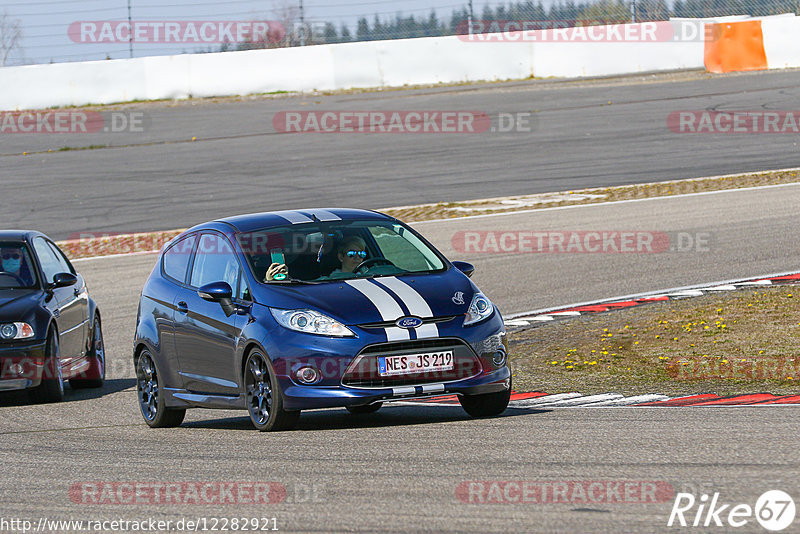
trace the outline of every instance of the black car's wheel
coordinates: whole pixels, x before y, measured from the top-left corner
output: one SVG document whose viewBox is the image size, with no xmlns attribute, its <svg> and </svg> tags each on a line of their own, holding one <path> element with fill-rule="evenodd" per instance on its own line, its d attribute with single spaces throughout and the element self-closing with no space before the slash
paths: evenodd
<svg viewBox="0 0 800 534">
<path fill-rule="evenodd" d="M 181 424 L 185 416 L 186 410 L 166 407 L 164 397 L 161 391 L 160 375 L 153 359 L 148 351 L 144 350 L 140 355 L 136 366 L 137 382 L 137 395 L 140 408 L 145 421 L 149 426 L 154 428 L 175 427 Z"/>
<path fill-rule="evenodd" d="M 259 350 L 254 350 L 249 355 L 244 368 L 244 381 L 247 407 L 250 418 L 255 427 L 260 431 L 291 430 L 296 424 L 300 415 L 300 411 L 288 411 L 283 409 L 283 398 L 274 372 L 266 357 Z"/>
<path fill-rule="evenodd" d="M 95 316 L 93 327 L 90 333 L 89 342 L 89 350 L 87 354 L 87 358 L 90 363 L 89 368 L 83 373 L 81 377 L 75 378 L 69 380 L 70 385 L 73 389 L 92 388 L 97 388 L 102 387 L 105 379 L 106 361 L 102 330 L 99 316 Z"/>
<path fill-rule="evenodd" d="M 346 407 L 347 411 L 353 414 L 368 414 L 377 412 L 382 406 L 382 403 L 378 403 L 370 404 L 371 405 L 349 406 Z"/>
<path fill-rule="evenodd" d="M 504 391 L 477 395 L 467 395 L 459 397 L 459 401 L 463 409 L 472 417 L 487 417 L 499 415 L 505 411 L 510 401 L 511 388 Z"/>
<path fill-rule="evenodd" d="M 30 397 L 33 402 L 40 403 L 48 403 L 59 402 L 63 400 L 64 394 L 63 376 L 61 367 L 58 337 L 55 331 L 51 329 L 48 334 L 45 351 L 44 371 L 42 376 L 40 385 L 30 391 Z"/>
</svg>

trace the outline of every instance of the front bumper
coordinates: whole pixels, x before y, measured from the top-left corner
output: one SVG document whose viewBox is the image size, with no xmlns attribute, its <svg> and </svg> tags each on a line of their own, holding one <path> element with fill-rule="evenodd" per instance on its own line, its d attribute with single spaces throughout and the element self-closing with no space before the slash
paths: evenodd
<svg viewBox="0 0 800 534">
<path fill-rule="evenodd" d="M 23 343 L 4 345 L 0 346 L 0 391 L 14 391 L 27 389 L 40 385 L 44 372 L 45 351 L 46 341 L 38 341 L 31 343 Z"/>
<path fill-rule="evenodd" d="M 511 382 L 511 373 L 509 368 L 505 366 L 494 371 L 467 379 L 448 383 L 430 383 L 389 388 L 364 389 L 341 386 L 337 387 L 299 386 L 287 381 L 283 386 L 284 400 L 284 407 L 289 410 L 298 410 L 365 405 L 388 401 L 456 394 L 461 395 L 473 395 L 498 392 L 509 389 Z"/>
</svg>

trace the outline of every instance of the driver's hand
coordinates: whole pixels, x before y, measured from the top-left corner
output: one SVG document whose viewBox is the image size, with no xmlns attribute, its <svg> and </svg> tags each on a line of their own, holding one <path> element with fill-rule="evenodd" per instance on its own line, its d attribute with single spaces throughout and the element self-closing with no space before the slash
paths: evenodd
<svg viewBox="0 0 800 534">
<path fill-rule="evenodd" d="M 288 272 L 287 268 L 285 264 L 272 263 L 269 267 L 266 272 L 265 278 L 265 282 L 273 281 L 275 276 L 280 273 L 288 276 Z"/>
</svg>

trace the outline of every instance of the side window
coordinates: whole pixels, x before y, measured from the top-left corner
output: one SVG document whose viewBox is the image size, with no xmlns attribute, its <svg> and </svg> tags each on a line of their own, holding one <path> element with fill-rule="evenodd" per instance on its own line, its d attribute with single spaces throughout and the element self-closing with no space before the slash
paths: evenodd
<svg viewBox="0 0 800 534">
<path fill-rule="evenodd" d="M 74 269 L 63 253 L 56 245 L 51 242 L 47 242 L 53 251 L 58 261 L 61 266 L 61 272 L 66 272 L 76 274 Z"/>
<path fill-rule="evenodd" d="M 200 287 L 211 282 L 225 281 L 230 285 L 236 295 L 238 291 L 238 285 L 240 273 L 239 263 L 229 242 L 222 236 L 215 234 L 203 234 L 200 238 L 192 269 L 191 286 Z"/>
<path fill-rule="evenodd" d="M 162 262 L 164 273 L 169 277 L 182 283 L 186 281 L 187 270 L 196 239 L 196 234 L 180 240 L 173 244 L 163 255 Z"/>
<path fill-rule="evenodd" d="M 55 253 L 46 241 L 40 237 L 34 238 L 33 246 L 42 268 L 46 284 L 52 283 L 55 275 L 65 271 L 61 263 Z"/>
</svg>

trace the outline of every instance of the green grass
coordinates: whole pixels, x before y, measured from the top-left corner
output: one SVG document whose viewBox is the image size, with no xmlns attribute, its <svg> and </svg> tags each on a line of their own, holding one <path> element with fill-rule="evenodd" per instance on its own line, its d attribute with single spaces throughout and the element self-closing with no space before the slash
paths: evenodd
<svg viewBox="0 0 800 534">
<path fill-rule="evenodd" d="M 800 393 L 800 292 L 800 288 L 791 286 L 771 286 L 716 293 L 682 300 L 653 303 L 627 309 L 556 321 L 510 334 L 511 362 L 516 390 L 541 390 L 550 393 L 577 391 L 585 394 L 612 392 L 631 394 L 657 393 L 676 394 L 711 392 L 722 394 L 765 392 L 780 394 Z"/>
</svg>

